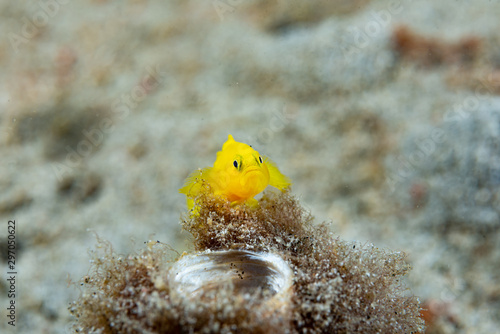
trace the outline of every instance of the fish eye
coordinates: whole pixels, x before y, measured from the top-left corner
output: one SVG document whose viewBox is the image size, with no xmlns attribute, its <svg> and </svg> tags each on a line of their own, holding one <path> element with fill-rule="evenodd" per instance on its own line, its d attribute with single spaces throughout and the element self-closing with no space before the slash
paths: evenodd
<svg viewBox="0 0 500 334">
<path fill-rule="evenodd" d="M 238 164 L 237 160 L 234 160 L 233 162 L 233 166 L 236 168 L 238 168 Z"/>
<path fill-rule="evenodd" d="M 263 161 L 262 158 L 263 157 L 259 156 L 259 161 L 262 165 Z"/>
</svg>

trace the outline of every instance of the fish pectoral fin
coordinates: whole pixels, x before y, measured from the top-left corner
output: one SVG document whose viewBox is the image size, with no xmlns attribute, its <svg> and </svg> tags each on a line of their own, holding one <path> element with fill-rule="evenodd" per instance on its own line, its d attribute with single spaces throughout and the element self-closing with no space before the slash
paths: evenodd
<svg viewBox="0 0 500 334">
<path fill-rule="evenodd" d="M 194 201 L 193 199 L 188 197 L 186 200 L 186 204 L 189 211 L 191 211 L 193 209 L 194 205 Z"/>
<path fill-rule="evenodd" d="M 186 194 L 186 205 L 192 216 L 198 216 L 200 209 L 197 203 L 197 197 L 209 188 L 207 184 L 210 171 L 210 167 L 205 168 L 196 170 L 189 175 L 186 179 L 183 187 L 179 189 L 179 193 Z"/>
<path fill-rule="evenodd" d="M 265 160 L 266 165 L 268 169 L 270 177 L 269 181 L 269 185 L 270 185 L 277 188 L 281 190 L 283 190 L 291 186 L 292 182 L 291 181 L 288 177 L 281 173 L 273 161 L 266 157 Z"/>
<path fill-rule="evenodd" d="M 248 206 L 252 208 L 255 208 L 259 206 L 258 200 L 255 199 L 255 198 L 251 198 L 249 199 L 244 203 Z"/>
<path fill-rule="evenodd" d="M 259 203 L 258 202 L 255 198 L 249 198 L 243 202 L 240 200 L 235 201 L 231 202 L 231 207 L 233 207 L 244 204 L 245 205 L 252 208 L 258 207 Z"/>
<path fill-rule="evenodd" d="M 190 199 L 188 199 L 188 209 L 191 217 L 198 217 L 200 214 L 200 207 L 194 205 L 194 200 Z M 191 205 L 189 202 L 189 201 L 191 201 Z"/>
<path fill-rule="evenodd" d="M 179 192 L 184 194 L 189 197 L 196 197 L 201 191 L 202 185 L 202 181 L 207 179 L 208 174 L 210 170 L 210 167 L 196 170 L 189 175 L 186 179 L 182 188 L 179 189 Z"/>
</svg>

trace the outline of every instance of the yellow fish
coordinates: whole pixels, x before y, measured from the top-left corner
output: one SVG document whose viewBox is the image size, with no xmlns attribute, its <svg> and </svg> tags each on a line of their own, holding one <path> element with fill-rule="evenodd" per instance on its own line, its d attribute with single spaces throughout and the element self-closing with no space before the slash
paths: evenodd
<svg viewBox="0 0 500 334">
<path fill-rule="evenodd" d="M 257 201 L 253 197 L 261 192 L 269 185 L 273 186 L 283 191 L 291 185 L 290 179 L 281 173 L 274 163 L 269 158 L 264 158 L 255 150 L 249 145 L 235 141 L 230 134 L 227 141 L 222 145 L 222 150 L 218 152 L 213 167 L 208 167 L 194 171 L 187 178 L 184 185 L 179 191 L 187 196 L 187 205 L 190 210 L 193 208 L 195 199 L 204 189 L 202 180 L 209 185 L 209 188 L 213 194 L 225 198 L 233 204 L 247 203 L 252 206 L 257 205 Z"/>
</svg>

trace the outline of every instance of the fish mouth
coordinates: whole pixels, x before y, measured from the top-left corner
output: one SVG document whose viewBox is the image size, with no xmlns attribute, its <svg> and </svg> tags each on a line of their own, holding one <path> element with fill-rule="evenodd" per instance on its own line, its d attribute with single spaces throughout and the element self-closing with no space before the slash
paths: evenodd
<svg viewBox="0 0 500 334">
<path fill-rule="evenodd" d="M 263 172 L 262 171 L 259 167 L 255 166 L 256 167 L 252 166 L 246 169 L 243 175 L 243 178 L 244 182 L 252 182 L 252 183 L 256 182 L 263 176 Z"/>
<path fill-rule="evenodd" d="M 262 175 L 262 171 L 257 167 L 251 166 L 253 167 L 248 167 L 245 171 L 242 178 L 242 183 L 248 185 L 249 183 L 252 184 L 256 183 L 260 179 Z"/>
<path fill-rule="evenodd" d="M 245 170 L 244 175 L 246 176 L 251 173 L 260 172 L 261 172 L 260 168 L 256 166 L 250 166 L 252 167 L 247 167 Z"/>
<path fill-rule="evenodd" d="M 265 183 L 264 179 L 264 175 L 262 171 L 259 167 L 255 166 L 251 166 L 246 169 L 241 180 L 241 185 L 250 192 L 257 194 L 265 188 L 264 183 Z"/>
</svg>

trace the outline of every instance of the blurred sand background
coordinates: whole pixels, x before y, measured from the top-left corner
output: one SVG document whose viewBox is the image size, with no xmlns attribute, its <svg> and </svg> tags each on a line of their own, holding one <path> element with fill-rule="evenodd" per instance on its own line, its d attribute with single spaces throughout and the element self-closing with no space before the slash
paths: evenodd
<svg viewBox="0 0 500 334">
<path fill-rule="evenodd" d="M 193 169 L 210 165 L 229 133 L 271 158 L 294 183 L 292 191 L 319 221 L 330 221 L 332 230 L 342 238 L 407 252 L 414 268 L 407 280 L 409 292 L 419 296 L 427 310 L 428 333 L 497 333 L 500 325 L 500 6 L 499 1 L 385 1 L 381 0 L 247 1 L 68 0 L 14 1 L 0 0 L 0 213 L 2 245 L 7 236 L 7 220 L 16 219 L 17 260 L 17 324 L 14 330 L 6 321 L 7 281 L 0 280 L 1 333 L 67 333 L 71 319 L 67 305 L 79 296 L 78 288 L 68 285 L 68 276 L 75 282 L 88 272 L 89 252 L 96 242 L 93 232 L 110 241 L 119 253 L 132 253 L 150 239 L 161 240 L 179 251 L 189 250 L 189 235 L 181 230 L 179 222 L 186 201 L 177 191 Z M 7 273 L 6 246 L 2 246 L 2 277 Z"/>
</svg>

